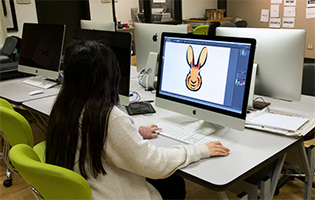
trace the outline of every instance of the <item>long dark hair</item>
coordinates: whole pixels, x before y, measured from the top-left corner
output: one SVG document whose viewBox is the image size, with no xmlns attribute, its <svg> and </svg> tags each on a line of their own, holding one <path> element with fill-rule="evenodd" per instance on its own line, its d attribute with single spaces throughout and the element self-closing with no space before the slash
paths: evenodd
<svg viewBox="0 0 315 200">
<path fill-rule="evenodd" d="M 73 170 L 75 162 L 76 149 L 80 148 L 79 163 L 80 173 L 87 179 L 87 170 L 90 170 L 91 174 L 96 178 L 99 173 L 106 174 L 101 159 L 104 155 L 104 146 L 107 133 L 108 116 L 113 106 L 117 104 L 119 100 L 118 93 L 118 86 L 120 79 L 120 72 L 117 60 L 109 48 L 97 42 L 91 41 L 73 41 L 65 51 L 64 68 L 64 80 L 62 86 L 52 110 L 49 121 L 46 142 L 46 162 L 67 168 Z M 81 137 L 82 144 L 78 147 L 78 138 Z M 88 169 L 84 166 L 88 163 Z"/>
</svg>

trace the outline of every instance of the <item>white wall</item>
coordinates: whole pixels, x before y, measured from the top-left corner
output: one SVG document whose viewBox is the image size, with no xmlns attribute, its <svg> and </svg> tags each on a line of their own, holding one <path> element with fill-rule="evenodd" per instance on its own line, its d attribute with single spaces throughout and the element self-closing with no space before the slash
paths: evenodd
<svg viewBox="0 0 315 200">
<path fill-rule="evenodd" d="M 193 17 L 204 17 L 205 13 L 205 9 L 216 9 L 217 7 L 217 0 L 182 0 L 182 13 L 183 19 L 187 19 Z M 115 4 L 116 16 L 117 20 L 121 20 L 122 23 L 127 23 L 129 19 L 131 16 L 130 12 L 130 8 L 135 7 L 139 7 L 139 0 L 118 0 Z M 96 10 L 91 9 L 94 13 L 95 11 Z"/>
<path fill-rule="evenodd" d="M 8 36 L 14 35 L 20 37 L 22 37 L 23 24 L 26 22 L 31 23 L 36 23 L 38 22 L 37 18 L 37 14 L 35 4 L 35 0 L 31 0 L 31 3 L 29 4 L 19 4 L 15 1 L 14 0 L 16 14 L 18 26 L 18 31 L 10 32 L 8 32 Z"/>
<path fill-rule="evenodd" d="M 110 3 L 102 3 L 101 0 L 89 0 L 90 10 L 91 20 L 98 21 L 113 21 L 112 12 L 112 4 Z"/>
<path fill-rule="evenodd" d="M 182 17 L 183 19 L 187 19 L 195 17 L 205 17 L 205 9 L 216 9 L 217 7 L 217 0 L 182 0 Z"/>
<path fill-rule="evenodd" d="M 120 23 L 128 23 L 128 20 L 131 19 L 131 13 L 130 8 L 137 7 L 139 7 L 139 1 L 137 0 L 117 0 L 117 2 L 115 4 L 116 18 L 122 22 Z"/>
<path fill-rule="evenodd" d="M 22 36 L 23 22 L 38 23 L 35 2 L 35 0 L 31 0 L 31 4 L 19 4 L 14 0 L 15 6 L 18 25 L 18 32 L 9 32 L 8 34 L 9 36 L 13 35 L 21 37 Z M 206 9 L 217 8 L 217 0 L 182 0 L 183 19 L 194 17 L 203 17 Z M 90 0 L 90 6 L 91 20 L 103 21 L 112 21 L 112 7 L 111 3 L 101 3 L 101 0 Z M 122 24 L 128 22 L 130 15 L 130 8 L 134 7 L 138 7 L 138 0 L 118 0 L 115 4 L 116 12 L 116 16 L 117 20 L 121 20 Z"/>
</svg>

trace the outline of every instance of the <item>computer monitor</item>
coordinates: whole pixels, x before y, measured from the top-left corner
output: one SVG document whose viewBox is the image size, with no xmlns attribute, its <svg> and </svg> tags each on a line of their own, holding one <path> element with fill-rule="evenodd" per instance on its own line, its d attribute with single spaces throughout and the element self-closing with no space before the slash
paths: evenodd
<svg viewBox="0 0 315 200">
<path fill-rule="evenodd" d="M 137 71 L 139 72 L 145 70 L 146 74 L 150 75 L 149 78 L 148 83 L 143 83 L 143 85 L 147 85 L 151 88 L 153 84 L 155 77 L 157 73 L 158 61 L 158 56 L 160 49 L 160 41 L 162 32 L 186 33 L 187 33 L 187 25 L 172 25 L 144 23 L 134 23 L 135 44 L 136 48 L 137 66 Z M 145 76 L 142 80 L 148 80 Z"/>
<path fill-rule="evenodd" d="M 24 23 L 23 28 L 21 47 L 20 50 L 19 57 L 18 71 L 24 73 L 46 77 L 52 80 L 57 80 L 59 76 L 60 62 L 63 48 L 65 33 L 65 25 L 42 24 Z"/>
<path fill-rule="evenodd" d="M 196 123 L 189 124 L 188 127 L 199 130 L 203 134 L 207 135 L 225 126 L 233 129 L 242 130 L 244 129 L 253 62 L 256 42 L 254 39 L 243 38 L 221 37 L 187 34 L 163 33 L 161 45 L 158 79 L 155 102 L 156 106 L 187 115 L 199 119 Z"/>
<path fill-rule="evenodd" d="M 110 31 L 114 31 L 116 30 L 115 28 L 115 24 L 114 22 L 98 21 L 84 20 L 80 20 L 81 29 L 85 29 L 98 30 Z"/>
<path fill-rule="evenodd" d="M 73 34 L 73 39 L 86 40 L 91 40 L 98 41 L 103 44 L 110 47 L 115 55 L 119 63 L 121 74 L 121 79 L 119 85 L 119 91 L 120 105 L 124 106 L 129 105 L 130 85 L 130 78 L 131 56 L 131 43 L 132 37 L 131 33 L 123 32 L 102 31 L 98 30 L 94 30 L 74 29 Z"/>
<path fill-rule="evenodd" d="M 284 100 L 295 101 L 299 101 L 301 97 L 301 89 L 303 68 L 305 45 L 305 30 L 293 29 L 280 29 L 258 28 L 238 28 L 218 27 L 216 30 L 216 35 L 221 36 L 246 37 L 255 38 L 257 42 L 254 62 L 258 64 L 254 93 L 258 95 L 262 95 Z"/>
<path fill-rule="evenodd" d="M 141 70 L 146 68 L 146 65 L 148 57 L 150 53 L 150 52 L 154 52 L 159 53 L 160 49 L 160 43 L 161 33 L 164 32 L 183 33 L 187 33 L 187 25 L 172 25 L 144 23 L 137 23 L 134 25 L 135 43 L 136 47 L 137 65 L 137 71 L 140 72 Z"/>
</svg>

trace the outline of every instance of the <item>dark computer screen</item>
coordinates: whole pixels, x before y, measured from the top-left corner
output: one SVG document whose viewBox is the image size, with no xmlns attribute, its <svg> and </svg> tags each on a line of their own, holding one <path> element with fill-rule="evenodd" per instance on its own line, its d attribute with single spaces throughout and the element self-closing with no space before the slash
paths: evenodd
<svg viewBox="0 0 315 200">
<path fill-rule="evenodd" d="M 62 52 L 64 39 L 65 25 L 38 24 L 24 23 L 23 29 L 21 46 L 19 56 L 19 65 L 29 66 L 35 68 L 58 72 L 60 65 L 60 60 Z"/>
<path fill-rule="evenodd" d="M 131 33 L 121 32 L 104 31 L 94 30 L 74 29 L 73 36 L 74 39 L 78 39 L 91 40 L 98 41 L 111 48 L 117 59 L 119 63 L 120 67 L 121 74 L 121 78 L 119 86 L 119 91 L 121 95 L 129 97 L 130 78 L 131 46 Z"/>
</svg>

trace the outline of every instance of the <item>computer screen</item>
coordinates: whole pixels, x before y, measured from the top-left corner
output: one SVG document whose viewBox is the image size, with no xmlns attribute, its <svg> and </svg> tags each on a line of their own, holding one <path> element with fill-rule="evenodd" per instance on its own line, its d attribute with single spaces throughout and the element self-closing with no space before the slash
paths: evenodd
<svg viewBox="0 0 315 200">
<path fill-rule="evenodd" d="M 156 106 L 184 114 L 201 120 L 202 129 L 207 130 L 213 123 L 243 131 L 245 122 L 249 89 L 256 41 L 253 39 L 243 38 L 221 37 L 187 34 L 163 33 L 161 42 L 160 61 L 156 94 Z"/>
<path fill-rule="evenodd" d="M 98 41 L 103 44 L 110 47 L 114 53 L 119 63 L 121 74 L 121 79 L 119 85 L 119 90 L 120 104 L 125 106 L 129 104 L 130 78 L 131 56 L 131 33 L 124 32 L 120 32 L 104 31 L 94 30 L 74 29 L 73 38 L 83 40 L 91 40 Z"/>
<path fill-rule="evenodd" d="M 255 38 L 257 42 L 254 62 L 258 64 L 254 92 L 255 94 L 262 95 L 284 100 L 295 101 L 299 101 L 301 97 L 301 89 L 303 68 L 305 47 L 305 37 L 306 35 L 305 30 L 297 29 L 280 29 L 258 28 L 236 28 L 218 27 L 216 30 L 216 35 L 220 36 L 243 37 Z"/>
<path fill-rule="evenodd" d="M 84 20 L 80 20 L 80 23 L 81 29 L 85 29 L 98 30 L 111 31 L 115 31 L 115 24 L 114 22 L 98 21 Z"/>
<path fill-rule="evenodd" d="M 21 72 L 41 76 L 46 77 L 49 79 L 56 80 L 59 76 L 60 62 L 63 48 L 65 32 L 65 25 L 42 24 L 24 23 L 23 28 L 21 47 L 20 50 L 19 57 L 18 71 Z"/>
</svg>

